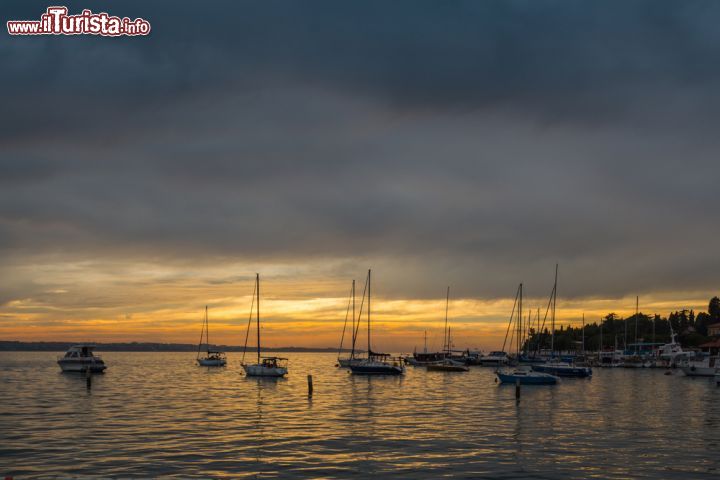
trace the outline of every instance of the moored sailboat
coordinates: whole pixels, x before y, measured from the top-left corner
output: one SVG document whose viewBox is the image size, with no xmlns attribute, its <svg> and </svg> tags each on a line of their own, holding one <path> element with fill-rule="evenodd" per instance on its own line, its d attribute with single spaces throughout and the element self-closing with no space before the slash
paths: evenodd
<svg viewBox="0 0 720 480">
<path fill-rule="evenodd" d="M 371 343 L 371 270 L 368 270 L 367 281 L 367 337 L 368 341 L 367 358 L 357 362 L 351 362 L 349 366 L 353 374 L 376 375 L 401 375 L 405 373 L 405 368 L 401 359 L 393 359 L 390 354 L 372 352 Z"/>
<path fill-rule="evenodd" d="M 249 334 L 253 310 L 252 304 L 251 309 L 243 355 L 242 366 L 247 376 L 260 377 L 283 377 L 288 373 L 287 364 L 287 358 L 271 356 L 265 357 L 261 357 L 260 324 L 260 287 L 259 274 L 256 275 L 255 291 L 253 297 L 253 303 L 257 302 L 256 314 L 257 336 L 257 363 L 253 364 L 245 364 L 244 359 L 247 348 L 247 341 Z"/>
<path fill-rule="evenodd" d="M 496 370 L 496 375 L 501 384 L 543 385 L 552 385 L 557 383 L 558 379 L 556 376 L 546 373 L 534 371 L 528 367 L 519 367 L 513 370 Z M 508 326 L 508 334 L 511 330 L 514 322 L 516 311 L 517 313 L 517 326 L 516 324 L 517 335 L 516 346 L 517 358 L 519 358 L 521 353 L 522 335 L 522 282 L 518 288 L 513 308 Z M 503 352 L 505 347 L 505 342 L 503 345 Z"/>
<path fill-rule="evenodd" d="M 431 371 L 460 372 L 466 372 L 470 370 L 465 364 L 464 359 L 462 362 L 452 358 L 450 334 L 450 328 L 448 324 L 449 295 L 450 286 L 447 290 L 445 316 L 445 325 L 444 329 L 445 343 L 444 349 L 446 353 L 446 357 L 437 362 L 426 364 L 426 370 Z"/>
<path fill-rule="evenodd" d="M 408 364 L 414 366 L 424 366 L 442 361 L 446 358 L 446 352 L 428 352 L 427 343 L 427 331 L 424 331 L 424 345 L 423 352 L 418 352 L 414 349 L 412 356 L 405 357 L 404 361 Z"/>
<path fill-rule="evenodd" d="M 356 324 L 355 311 L 355 279 L 352 281 L 351 298 L 349 301 L 339 348 L 338 351 L 338 366 L 342 368 L 349 368 L 351 364 L 359 362 L 363 360 L 357 356 L 356 349 L 356 341 L 360 323 L 360 319 L 364 302 L 365 290 L 363 292 L 363 301 L 360 306 L 360 311 Z M 341 357 L 341 356 L 347 323 L 347 318 L 350 313 L 352 314 L 351 333 L 351 351 L 347 357 Z M 364 288 L 367 289 L 367 282 Z M 352 306 L 352 312 L 350 311 Z"/>
<path fill-rule="evenodd" d="M 532 364 L 532 370 L 536 372 L 548 374 L 559 377 L 571 377 L 584 378 L 592 376 L 592 370 L 590 367 L 571 364 L 554 358 L 555 315 L 556 311 L 557 288 L 558 266 L 556 265 L 554 286 L 551 295 L 548 306 L 551 316 L 551 358 L 544 363 L 540 363 Z M 584 349 L 584 339 L 583 341 L 583 351 Z M 583 327 L 584 325 L 584 316 L 583 318 Z M 583 336 L 584 334 L 584 326 L 583 328 Z"/>
<path fill-rule="evenodd" d="M 198 365 L 210 367 L 213 366 L 226 366 L 226 357 L 225 353 L 219 350 L 210 348 L 209 337 L 208 306 L 205 306 L 205 315 L 196 359 Z M 203 344 L 203 339 L 205 339 L 206 351 L 205 356 L 201 357 L 201 348 Z"/>
</svg>

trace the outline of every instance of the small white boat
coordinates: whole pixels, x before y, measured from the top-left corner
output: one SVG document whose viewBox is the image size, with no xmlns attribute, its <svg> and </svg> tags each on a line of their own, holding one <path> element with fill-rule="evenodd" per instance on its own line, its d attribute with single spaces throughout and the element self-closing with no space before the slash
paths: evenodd
<svg viewBox="0 0 720 480">
<path fill-rule="evenodd" d="M 253 364 L 245 364 L 244 359 L 245 353 L 247 349 L 247 336 L 241 364 L 247 377 L 284 377 L 288 372 L 287 363 L 288 359 L 279 357 L 261 357 L 260 326 L 260 287 L 259 274 L 256 274 L 256 278 L 255 291 L 253 297 L 253 302 L 257 302 L 256 316 L 257 334 L 257 363 Z M 251 304 L 251 310 L 250 319 L 252 319 L 253 306 Z M 250 323 L 248 323 L 248 335 L 250 329 Z"/>
<path fill-rule="evenodd" d="M 720 367 L 720 362 L 717 361 L 719 357 L 713 356 L 706 356 L 699 360 L 687 360 L 681 367 L 681 369 L 685 375 L 690 376 L 714 377 L 718 371 L 718 367 Z"/>
<path fill-rule="evenodd" d="M 207 355 L 202 358 L 198 358 L 197 361 L 200 366 L 215 367 L 219 367 L 226 366 L 227 361 L 225 353 L 220 351 L 207 350 Z"/>
<path fill-rule="evenodd" d="M 207 305 L 205 308 L 205 314 L 200 342 L 198 346 L 198 351 L 196 360 L 200 366 L 213 367 L 219 367 L 226 366 L 227 361 L 225 352 L 217 350 L 210 349 L 209 338 L 208 309 Z M 205 339 L 206 351 L 206 355 L 201 358 L 201 348 L 203 344 L 203 339 Z"/>
<path fill-rule="evenodd" d="M 57 362 L 63 372 L 84 372 L 89 371 L 93 373 L 101 373 L 107 368 L 101 357 L 93 354 L 94 345 L 86 344 L 78 344 L 70 347 L 64 356 L 58 358 Z"/>
<path fill-rule="evenodd" d="M 243 368 L 247 376 L 260 377 L 283 377 L 288 373 L 287 364 L 287 359 L 279 357 L 261 357 L 256 364 L 242 364 Z"/>
</svg>

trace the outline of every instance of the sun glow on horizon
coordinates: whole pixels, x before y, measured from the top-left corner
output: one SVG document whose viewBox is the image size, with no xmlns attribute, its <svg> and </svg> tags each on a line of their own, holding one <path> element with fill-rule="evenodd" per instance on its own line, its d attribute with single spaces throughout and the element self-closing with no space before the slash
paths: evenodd
<svg viewBox="0 0 720 480">
<path fill-rule="evenodd" d="M 205 304 L 209 307 L 211 342 L 228 345 L 243 345 L 252 298 L 253 276 L 249 275 L 217 281 L 184 274 L 172 276 L 167 271 L 150 270 L 134 278 L 125 271 L 110 276 L 100 272 L 87 276 L 69 275 L 66 269 L 61 278 L 46 275 L 43 287 L 29 296 L 7 301 L 0 312 L 0 337 L 6 340 L 41 341 L 68 341 L 197 343 Z M 336 347 L 339 343 L 348 306 L 349 280 L 334 277 L 304 280 L 276 273 L 264 277 L 261 287 L 262 343 L 269 347 Z M 428 348 L 441 348 L 444 319 L 445 299 L 387 298 L 374 289 L 372 307 L 373 347 L 388 351 L 410 351 L 414 348 L 422 348 L 424 333 L 428 334 Z M 449 317 L 454 345 L 458 348 L 495 349 L 501 347 L 513 305 L 513 298 L 454 298 L 450 297 Z M 594 323 L 611 311 L 623 317 L 634 313 L 635 296 L 620 298 L 590 298 L 558 299 L 556 325 L 580 325 L 584 313 L 586 323 Z M 708 291 L 644 294 L 640 303 L 640 312 L 666 315 L 671 311 L 682 309 L 704 310 L 711 295 Z M 531 312 L 531 321 L 535 324 L 538 307 L 542 320 L 548 298 L 524 298 L 524 316 Z M 361 319 L 359 345 L 366 345 L 366 313 L 364 309 Z M 360 316 L 360 290 L 356 302 L 356 315 Z M 348 318 L 347 332 L 352 321 Z"/>
</svg>

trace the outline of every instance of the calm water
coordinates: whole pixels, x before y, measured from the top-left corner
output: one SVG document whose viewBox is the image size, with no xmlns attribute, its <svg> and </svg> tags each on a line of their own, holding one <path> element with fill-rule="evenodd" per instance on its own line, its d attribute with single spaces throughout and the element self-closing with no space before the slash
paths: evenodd
<svg viewBox="0 0 720 480">
<path fill-rule="evenodd" d="M 95 377 L 89 393 L 82 375 L 61 374 L 52 353 L 0 353 L 0 474 L 24 478 L 34 476 L 175 476 L 282 478 L 437 478 L 441 476 L 463 478 L 539 478 L 718 477 L 720 468 L 720 389 L 707 380 L 665 375 L 660 370 L 596 370 L 593 380 L 569 379 L 554 387 L 523 387 L 521 404 L 516 405 L 513 387 L 498 387 L 491 369 L 476 368 L 467 373 L 428 372 L 410 367 L 405 378 L 362 378 L 334 368 L 334 354 L 290 354 L 290 374 L 286 380 L 251 380 L 240 375 L 240 354 L 230 354 L 227 369 L 208 369 L 195 366 L 193 353 L 104 353 L 108 372 Z M 314 375 L 315 394 L 308 400 L 306 374 Z"/>
</svg>

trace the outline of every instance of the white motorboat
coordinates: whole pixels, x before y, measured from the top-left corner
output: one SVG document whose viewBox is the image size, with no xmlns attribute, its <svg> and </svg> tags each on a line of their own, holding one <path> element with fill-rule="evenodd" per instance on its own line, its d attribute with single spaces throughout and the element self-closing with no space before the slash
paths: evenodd
<svg viewBox="0 0 720 480">
<path fill-rule="evenodd" d="M 209 338 L 208 309 L 207 305 L 205 308 L 205 314 L 200 342 L 198 346 L 198 351 L 196 360 L 200 366 L 213 367 L 217 367 L 226 366 L 226 356 L 224 352 L 217 350 L 210 349 Z M 206 353 L 204 357 L 201 357 L 201 348 L 203 344 L 203 339 L 205 339 Z"/>
<path fill-rule="evenodd" d="M 284 377 L 288 372 L 287 363 L 288 359 L 279 357 L 261 357 L 260 326 L 260 287 L 259 274 L 256 274 L 256 278 L 255 291 L 253 297 L 253 303 L 257 302 L 256 314 L 257 336 L 257 363 L 253 364 L 245 364 L 244 358 L 247 348 L 247 336 L 241 364 L 247 377 Z M 248 326 L 248 335 L 250 329 L 250 322 L 252 318 L 253 307 L 251 304 L 251 311 Z"/>
<path fill-rule="evenodd" d="M 718 367 L 720 367 L 720 363 L 717 356 L 706 356 L 698 360 L 689 360 L 683 363 L 680 368 L 686 376 L 693 376 L 714 377 L 718 371 Z"/>
<path fill-rule="evenodd" d="M 689 354 L 695 354 L 692 352 L 684 351 L 676 338 L 677 337 L 672 328 L 672 324 L 670 324 L 671 336 L 671 342 L 660 346 L 657 350 L 656 353 L 658 360 L 657 364 L 663 366 L 673 368 L 675 367 L 689 356 Z"/>
<path fill-rule="evenodd" d="M 101 357 L 93 354 L 95 346 L 90 344 L 78 344 L 70 347 L 64 356 L 58 358 L 57 362 L 63 372 L 87 372 L 88 370 L 93 373 L 101 373 L 107 368 Z"/>
</svg>

